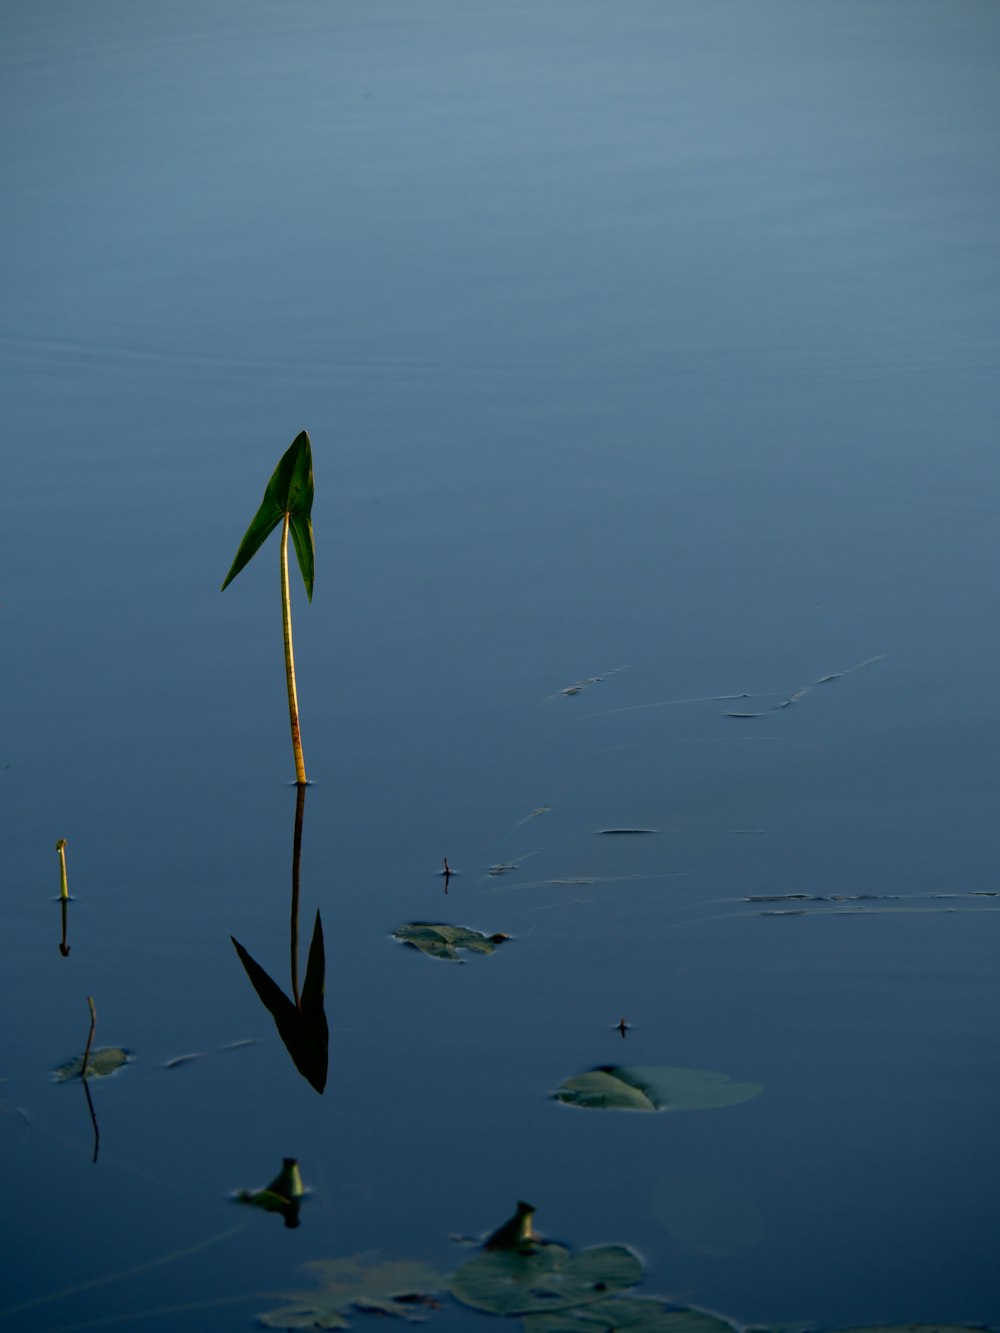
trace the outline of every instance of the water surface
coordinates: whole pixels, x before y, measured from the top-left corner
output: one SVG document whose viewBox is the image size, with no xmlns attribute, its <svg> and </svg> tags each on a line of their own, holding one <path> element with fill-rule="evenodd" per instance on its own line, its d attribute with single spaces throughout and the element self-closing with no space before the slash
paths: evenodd
<svg viewBox="0 0 1000 1333">
<path fill-rule="evenodd" d="M 647 1288 L 757 1322 L 997 1321 L 995 899 L 998 633 L 989 603 L 997 474 L 997 12 L 980 2 L 705 5 L 296 3 L 8 6 L 3 24 L 5 522 L 6 721 L 2 761 L 6 808 L 4 1144 L 13 1217 L 5 1323 L 26 1333 L 95 1326 L 188 1302 L 229 1302 L 148 1325 L 241 1330 L 299 1281 L 298 1264 L 372 1249 L 450 1269 L 465 1257 L 446 1237 L 490 1230 L 526 1197 L 551 1236 L 634 1244 L 647 1261 Z M 303 838 L 303 920 L 320 907 L 327 932 L 331 1075 L 322 1099 L 297 1076 L 231 949 L 232 933 L 285 984 L 294 795 L 282 696 L 275 550 L 270 546 L 221 598 L 217 590 L 275 459 L 304 425 L 316 451 L 317 595 L 294 606 L 309 788 Z M 622 1060 L 721 1070 L 766 1089 L 745 1106 L 688 1115 L 633 1116 L 571 1110 L 548 1096 L 566 1076 Z M 102 1133 L 97 1167 L 81 1088 L 50 1084 L 49 1071 L 82 1048 L 93 994 L 100 1041 L 130 1048 L 134 1062 L 93 1092 Z M 422 918 L 513 935 L 493 956 L 451 966 L 402 949 L 390 932 Z M 263 1184 L 294 1154 L 312 1191 L 298 1231 L 229 1203 L 228 1191 Z M 71 955 L 59 957 L 55 839 L 69 839 Z M 445 1327 L 485 1326 L 486 1318 L 454 1307 L 435 1316 Z M 646 837 L 601 837 L 611 827 L 656 828 Z M 562 688 L 627 665 L 576 695 Z M 460 870 L 443 895 L 442 857 Z"/>
</svg>

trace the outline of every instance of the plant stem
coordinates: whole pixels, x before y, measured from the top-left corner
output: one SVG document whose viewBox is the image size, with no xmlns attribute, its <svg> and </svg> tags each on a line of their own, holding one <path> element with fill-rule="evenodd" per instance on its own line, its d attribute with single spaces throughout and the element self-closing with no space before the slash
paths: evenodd
<svg viewBox="0 0 1000 1333">
<path fill-rule="evenodd" d="M 307 783 L 300 733 L 293 650 L 287 549 L 290 520 L 290 515 L 287 511 L 284 516 L 280 552 L 281 584 L 285 663 L 291 733 L 296 773 L 296 782 L 301 786 Z"/>
<path fill-rule="evenodd" d="M 60 861 L 60 899 L 65 902 L 69 900 L 65 849 L 67 844 L 65 839 L 59 839 L 56 844 L 56 848 Z"/>
</svg>

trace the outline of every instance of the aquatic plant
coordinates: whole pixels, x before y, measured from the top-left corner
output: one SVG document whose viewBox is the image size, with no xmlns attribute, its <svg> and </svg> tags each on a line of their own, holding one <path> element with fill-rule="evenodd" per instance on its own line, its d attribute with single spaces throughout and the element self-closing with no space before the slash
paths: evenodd
<svg viewBox="0 0 1000 1333">
<path fill-rule="evenodd" d="M 308 600 L 312 600 L 314 569 L 314 543 L 311 516 L 314 488 L 311 446 L 308 433 L 302 430 L 282 457 L 268 482 L 263 499 L 241 542 L 231 567 L 222 586 L 222 591 L 250 561 L 273 530 L 281 523 L 280 569 L 285 666 L 291 732 L 297 784 L 307 784 L 300 731 L 293 648 L 287 550 L 289 531 L 291 533 Z"/>
</svg>

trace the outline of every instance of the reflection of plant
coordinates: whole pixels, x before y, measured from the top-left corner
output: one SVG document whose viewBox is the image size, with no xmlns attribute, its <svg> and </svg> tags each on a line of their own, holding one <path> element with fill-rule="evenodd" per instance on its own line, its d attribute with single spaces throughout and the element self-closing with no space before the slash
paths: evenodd
<svg viewBox="0 0 1000 1333">
<path fill-rule="evenodd" d="M 324 1009 L 325 959 L 321 919 L 317 911 L 307 962 L 305 981 L 297 1004 L 293 1003 L 236 939 L 231 937 L 239 957 L 259 997 L 273 1017 L 280 1036 L 298 1070 L 317 1091 L 322 1093 L 326 1083 L 328 1060 L 328 1027 Z"/>
<path fill-rule="evenodd" d="M 298 962 L 301 846 L 306 787 L 300 783 L 297 794 L 293 844 L 291 917 L 290 922 L 291 1000 L 236 939 L 231 937 L 239 957 L 259 997 L 273 1017 L 280 1036 L 299 1071 L 319 1093 L 324 1091 L 328 1069 L 328 1028 L 324 1007 L 325 973 L 325 954 L 321 918 L 317 910 L 307 961 L 305 981 L 300 993 Z"/>
<path fill-rule="evenodd" d="M 297 782 L 304 785 L 307 781 L 300 735 L 292 638 L 287 552 L 287 536 L 291 533 L 308 600 L 312 599 L 314 568 L 314 545 L 311 513 L 314 491 L 311 445 L 307 432 L 301 431 L 280 460 L 267 485 L 262 502 L 243 538 L 228 574 L 222 586 L 223 590 L 249 562 L 279 522 L 283 523 L 280 551 L 280 563 L 285 663 L 290 723 Z"/>
</svg>

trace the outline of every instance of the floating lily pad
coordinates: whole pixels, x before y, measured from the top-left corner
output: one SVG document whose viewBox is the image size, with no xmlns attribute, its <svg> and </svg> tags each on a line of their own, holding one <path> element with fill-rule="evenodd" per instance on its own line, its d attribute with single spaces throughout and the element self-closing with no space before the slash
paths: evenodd
<svg viewBox="0 0 1000 1333">
<path fill-rule="evenodd" d="M 565 1081 L 555 1092 L 555 1098 L 567 1104 L 596 1109 L 619 1109 L 651 1112 L 669 1110 L 699 1110 L 734 1105 L 758 1096 L 764 1090 L 761 1084 L 733 1083 L 727 1074 L 688 1068 L 603 1066 Z"/>
<path fill-rule="evenodd" d="M 581 1307 L 560 1311 L 526 1316 L 523 1322 L 524 1333 L 607 1333 L 610 1329 L 617 1333 L 734 1333 L 734 1326 L 724 1319 L 701 1311 L 688 1309 L 667 1309 L 659 1300 L 628 1296 L 622 1296 Z"/>
<path fill-rule="evenodd" d="M 342 1329 L 350 1327 L 347 1315 L 356 1310 L 394 1316 L 413 1322 L 419 1322 L 428 1308 L 435 1308 L 436 1303 L 429 1294 L 444 1287 L 448 1279 L 421 1264 L 407 1261 L 380 1261 L 376 1253 L 368 1252 L 341 1259 L 307 1263 L 304 1267 L 314 1275 L 319 1285 L 318 1290 L 289 1293 L 295 1303 L 258 1316 L 260 1323 L 269 1328 L 285 1330 L 310 1329 Z"/>
<path fill-rule="evenodd" d="M 394 932 L 395 938 L 418 949 L 425 954 L 432 957 L 458 961 L 458 948 L 484 954 L 492 954 L 496 945 L 509 938 L 502 934 L 486 936 L 479 932 L 462 927 L 444 924 L 412 923 L 401 927 Z"/>
<path fill-rule="evenodd" d="M 128 1061 L 128 1052 L 123 1048 L 108 1047 L 91 1050 L 87 1063 L 86 1075 L 87 1079 L 107 1077 L 114 1073 Z M 53 1076 L 56 1082 L 68 1081 L 83 1076 L 83 1054 L 53 1069 Z"/>
<path fill-rule="evenodd" d="M 574 1253 L 557 1244 L 541 1244 L 529 1252 L 505 1249 L 484 1252 L 462 1265 L 452 1277 L 450 1290 L 455 1298 L 466 1305 L 498 1315 L 514 1315 L 558 1311 L 606 1300 L 608 1296 L 633 1286 L 641 1277 L 641 1262 L 631 1250 L 619 1245 L 600 1246 Z"/>
</svg>

